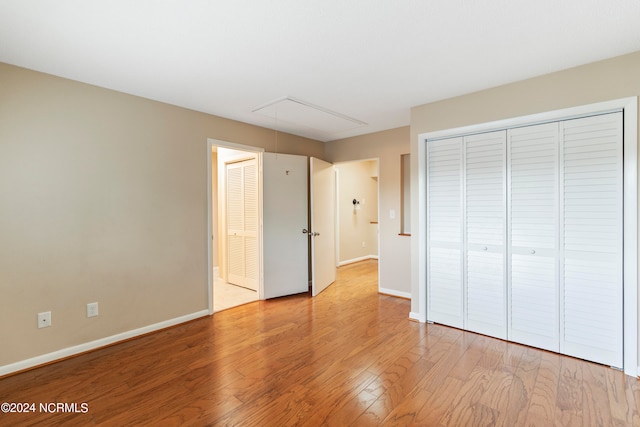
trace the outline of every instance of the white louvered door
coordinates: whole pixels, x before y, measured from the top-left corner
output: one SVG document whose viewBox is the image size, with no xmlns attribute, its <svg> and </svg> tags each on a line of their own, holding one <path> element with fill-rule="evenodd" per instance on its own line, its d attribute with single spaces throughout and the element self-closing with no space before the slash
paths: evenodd
<svg viewBox="0 0 640 427">
<path fill-rule="evenodd" d="M 463 328 L 463 290 L 462 255 L 462 138 L 454 138 L 445 140 L 429 142 L 427 149 L 428 174 L 427 183 L 428 233 L 427 278 L 428 306 L 428 320 L 460 328 Z"/>
<path fill-rule="evenodd" d="M 464 211 L 465 283 L 465 329 L 505 339 L 507 334 L 505 226 L 506 226 L 506 131 L 499 131 L 464 137 Z"/>
<path fill-rule="evenodd" d="M 254 290 L 258 288 L 258 205 L 258 171 L 256 159 L 226 164 L 226 191 L 228 263 L 228 282 Z"/>
<path fill-rule="evenodd" d="M 510 307 L 509 340 L 553 351 L 559 352 L 559 305 L 558 260 L 558 141 L 559 122 L 513 129 L 508 130 L 509 198 Z"/>
<path fill-rule="evenodd" d="M 475 135 L 427 141 L 427 319 L 433 321 L 617 367 L 623 366 L 623 168 L 622 113 L 618 112 Z"/>
<path fill-rule="evenodd" d="M 562 200 L 561 212 L 563 227 L 561 260 L 564 267 L 560 275 L 562 318 L 560 349 L 562 353 L 618 367 L 623 366 L 623 317 L 622 302 L 623 244 L 622 215 L 623 211 L 622 112 L 566 121 L 561 123 L 562 146 L 561 150 Z"/>
</svg>

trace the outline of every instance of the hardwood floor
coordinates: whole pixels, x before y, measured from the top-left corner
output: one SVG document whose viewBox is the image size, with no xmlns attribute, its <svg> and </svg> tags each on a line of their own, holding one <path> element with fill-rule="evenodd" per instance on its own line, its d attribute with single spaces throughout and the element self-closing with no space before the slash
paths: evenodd
<svg viewBox="0 0 640 427">
<path fill-rule="evenodd" d="M 147 336 L 0 380 L 0 402 L 56 403 L 87 403 L 87 413 L 0 413 L 0 425 L 97 425 L 122 426 L 126 425 L 363 426 L 553 426 L 640 425 L 640 382 L 611 368 L 443 326 L 409 322 L 410 301 L 377 294 L 376 261 L 367 261 L 339 268 L 337 282 L 314 299 L 302 295 L 251 303 Z"/>
</svg>

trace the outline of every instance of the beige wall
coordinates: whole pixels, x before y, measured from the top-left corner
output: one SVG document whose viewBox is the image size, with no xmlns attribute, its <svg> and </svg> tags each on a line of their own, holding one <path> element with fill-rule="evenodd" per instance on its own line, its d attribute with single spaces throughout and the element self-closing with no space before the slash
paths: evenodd
<svg viewBox="0 0 640 427">
<path fill-rule="evenodd" d="M 482 91 L 413 108 L 411 114 L 412 192 L 412 201 L 424 196 L 418 193 L 417 184 L 419 179 L 417 167 L 417 155 L 412 155 L 418 152 L 418 135 L 422 133 L 448 129 L 577 106 L 640 95 L 640 52 L 610 59 Z M 423 263 L 415 257 L 417 250 L 417 240 L 412 241 L 413 266 L 412 299 L 412 312 L 418 312 L 418 290 L 417 271 Z M 417 209 L 417 203 L 413 203 L 412 212 L 414 216 Z M 415 220 L 412 224 L 412 229 L 416 229 L 417 225 Z"/>
<path fill-rule="evenodd" d="M 0 368 L 9 364 L 207 309 L 207 156 L 207 137 L 274 150 L 275 138 L 273 131 L 0 63 L 0 341 Z M 323 143 L 286 134 L 278 134 L 279 152 L 323 157 Z M 36 329 L 36 313 L 51 310 L 53 327 Z M 86 303 L 99 301 L 99 317 L 86 319 Z"/>
<path fill-rule="evenodd" d="M 337 201 L 339 247 L 338 245 L 339 264 L 368 257 L 377 257 L 378 253 L 377 230 L 378 208 L 377 160 L 340 163 L 335 166 L 338 172 Z M 360 201 L 359 209 L 354 209 L 353 199 Z"/>
<path fill-rule="evenodd" d="M 325 143 L 325 156 L 328 161 L 339 162 L 377 158 L 379 162 L 379 248 L 379 287 L 382 291 L 404 296 L 410 296 L 410 237 L 400 235 L 400 204 L 401 154 L 409 153 L 409 143 L 410 139 L 409 126 Z M 389 213 L 391 209 L 395 211 L 395 219 L 390 219 Z"/>
</svg>

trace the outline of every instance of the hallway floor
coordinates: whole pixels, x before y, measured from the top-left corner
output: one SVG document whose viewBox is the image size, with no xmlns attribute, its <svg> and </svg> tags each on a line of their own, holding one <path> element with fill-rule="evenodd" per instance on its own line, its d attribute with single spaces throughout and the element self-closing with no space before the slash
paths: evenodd
<svg viewBox="0 0 640 427">
<path fill-rule="evenodd" d="M 217 312 L 258 300 L 258 293 L 252 290 L 231 284 L 227 283 L 223 280 L 219 278 L 215 278 L 214 287 L 214 312 Z"/>
</svg>

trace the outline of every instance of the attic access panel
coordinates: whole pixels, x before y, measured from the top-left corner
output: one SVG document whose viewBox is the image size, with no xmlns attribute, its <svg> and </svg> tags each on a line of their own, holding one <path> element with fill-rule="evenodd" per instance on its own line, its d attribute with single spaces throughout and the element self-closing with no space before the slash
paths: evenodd
<svg viewBox="0 0 640 427">
<path fill-rule="evenodd" d="M 315 135 L 318 139 L 329 140 L 332 135 L 359 127 L 368 125 L 367 123 L 340 113 L 297 99 L 290 97 L 282 97 L 254 109 L 252 112 L 257 113 L 272 118 L 278 130 L 287 131 L 293 133 L 298 133 L 302 132 Z"/>
</svg>

